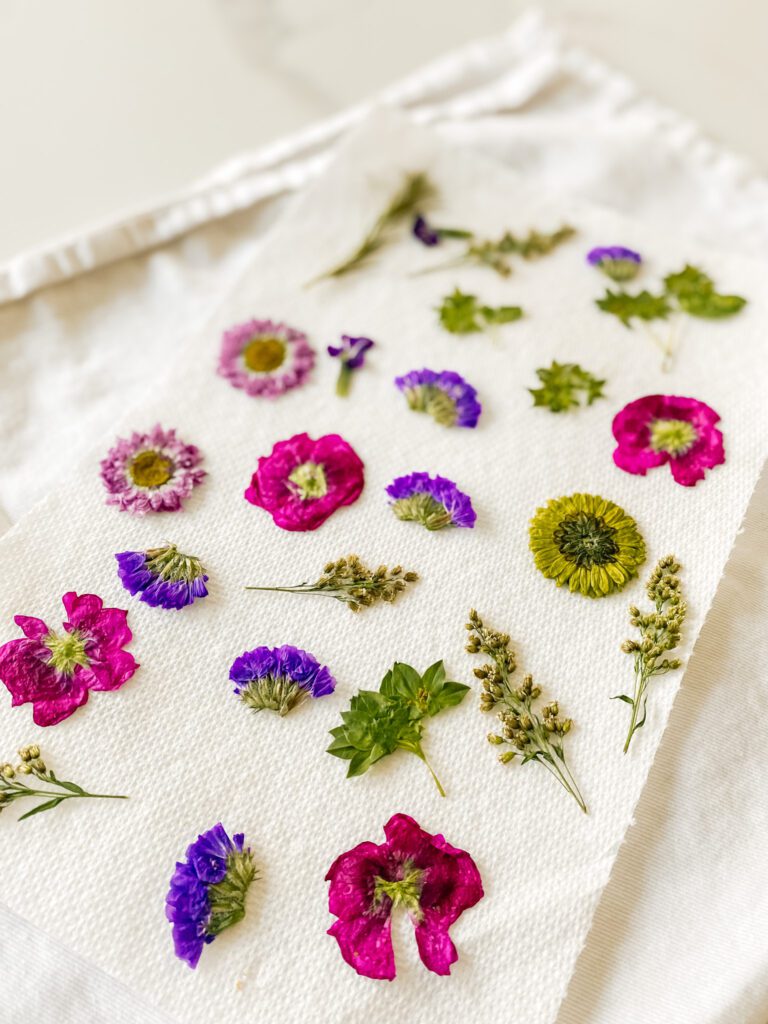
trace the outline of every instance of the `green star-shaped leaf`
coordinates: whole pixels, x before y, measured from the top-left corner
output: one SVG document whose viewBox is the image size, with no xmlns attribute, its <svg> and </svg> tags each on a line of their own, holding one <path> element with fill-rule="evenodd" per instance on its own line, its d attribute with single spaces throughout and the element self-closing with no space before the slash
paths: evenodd
<svg viewBox="0 0 768 1024">
<path fill-rule="evenodd" d="M 656 319 L 665 319 L 672 310 L 665 295 L 654 295 L 646 290 L 634 295 L 621 290 L 614 292 L 608 288 L 604 297 L 595 301 L 597 306 L 603 311 L 616 316 L 625 326 L 630 327 L 632 318 L 648 321 Z"/>
<path fill-rule="evenodd" d="M 515 306 L 505 306 L 495 307 L 479 304 L 477 297 L 455 288 L 451 295 L 445 297 L 440 307 L 437 308 L 441 325 L 451 333 L 460 334 L 478 333 L 488 326 L 510 323 L 523 317 L 523 308 Z"/>
<path fill-rule="evenodd" d="M 596 399 L 604 397 L 603 388 L 606 382 L 595 377 L 577 364 L 559 364 L 554 360 L 549 368 L 539 368 L 536 372 L 543 387 L 529 390 L 534 399 L 534 406 L 548 407 L 552 412 L 562 412 L 581 405 L 580 396 L 586 405 L 591 405 Z"/>
</svg>

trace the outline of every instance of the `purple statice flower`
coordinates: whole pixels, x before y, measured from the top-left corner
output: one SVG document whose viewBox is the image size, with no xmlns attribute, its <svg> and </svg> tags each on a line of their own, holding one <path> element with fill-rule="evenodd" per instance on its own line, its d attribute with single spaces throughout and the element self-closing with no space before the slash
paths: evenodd
<svg viewBox="0 0 768 1024">
<path fill-rule="evenodd" d="M 452 371 L 442 371 L 438 372 L 424 368 L 395 378 L 395 385 L 405 396 L 411 409 L 430 414 L 435 421 L 443 425 L 472 428 L 476 427 L 482 410 L 475 388 L 468 384 L 461 375 Z"/>
<path fill-rule="evenodd" d="M 423 471 L 395 478 L 385 491 L 392 500 L 390 504 L 396 516 L 401 520 L 418 522 L 431 531 L 438 530 L 448 526 L 474 528 L 476 515 L 469 496 L 459 490 L 454 482 L 442 476 L 432 477 Z"/>
<path fill-rule="evenodd" d="M 423 830 L 413 818 L 399 812 L 384 825 L 385 843 L 364 842 L 337 857 L 325 877 L 330 882 L 329 910 L 337 919 L 327 933 L 337 940 L 342 957 L 359 975 L 374 979 L 392 980 L 396 974 L 391 932 L 392 913 L 399 907 L 407 912 L 414 926 L 419 955 L 427 969 L 439 975 L 448 975 L 458 955 L 448 930 L 465 910 L 475 905 L 484 895 L 480 874 L 472 856 L 447 843 L 442 835 L 432 835 Z"/>
<path fill-rule="evenodd" d="M 420 241 L 426 246 L 433 247 L 439 244 L 441 240 L 440 232 L 431 226 L 423 215 L 417 214 L 413 221 L 412 232 L 413 236 Z"/>
<path fill-rule="evenodd" d="M 587 255 L 586 259 L 589 264 L 598 268 L 610 278 L 617 282 L 627 281 L 633 279 L 639 271 L 642 259 L 640 254 L 630 249 L 620 246 L 594 247 Z"/>
<path fill-rule="evenodd" d="M 213 828 L 202 834 L 186 849 L 186 862 L 177 862 L 166 899 L 166 917 L 171 923 L 176 956 L 194 969 L 197 965 L 204 946 L 214 940 L 217 935 L 243 918 L 248 888 L 257 875 L 250 849 L 244 847 L 244 834 L 235 834 L 231 840 L 222 824 L 218 823 Z"/>
<path fill-rule="evenodd" d="M 250 396 L 272 398 L 304 383 L 315 363 L 315 353 L 309 344 L 305 333 L 281 322 L 275 322 L 269 319 L 253 319 L 233 326 L 222 334 L 218 373 L 230 382 L 233 387 L 242 389 Z"/>
<path fill-rule="evenodd" d="M 365 353 L 375 345 L 374 341 L 365 337 L 352 337 L 348 335 L 342 335 L 340 346 L 327 346 L 328 354 L 335 358 L 339 358 L 341 365 L 336 387 L 336 391 L 339 396 L 345 396 L 349 393 L 352 371 L 364 366 Z"/>
<path fill-rule="evenodd" d="M 115 555 L 118 565 L 118 575 L 124 587 L 133 595 L 140 595 L 139 599 L 153 607 L 159 607 L 179 609 L 209 594 L 205 584 L 208 578 L 198 558 L 180 553 L 175 545 L 169 544 L 164 547 L 140 551 L 124 551 Z"/>
<path fill-rule="evenodd" d="M 246 706 L 255 711 L 272 710 L 283 716 L 309 696 L 317 698 L 331 694 L 337 683 L 327 667 L 323 666 L 309 653 L 289 644 L 274 648 L 263 646 L 245 652 L 232 663 L 229 676 L 236 684 L 234 692 Z"/>
<path fill-rule="evenodd" d="M 668 463 L 674 480 L 684 486 L 694 486 L 705 477 L 707 471 L 725 462 L 723 435 L 715 426 L 720 420 L 719 414 L 705 403 L 689 397 L 664 395 L 649 395 L 629 403 L 613 418 L 612 431 L 618 444 L 613 454 L 615 464 L 626 472 L 644 476 L 649 469 Z"/>
<path fill-rule="evenodd" d="M 165 430 L 157 423 L 148 433 L 133 432 L 129 438 L 119 438 L 101 462 L 101 476 L 107 491 L 106 504 L 116 506 L 121 510 L 140 515 L 150 512 L 177 511 L 207 474 L 199 467 L 203 457 L 196 445 L 188 445 L 176 436 L 175 429 Z"/>
</svg>

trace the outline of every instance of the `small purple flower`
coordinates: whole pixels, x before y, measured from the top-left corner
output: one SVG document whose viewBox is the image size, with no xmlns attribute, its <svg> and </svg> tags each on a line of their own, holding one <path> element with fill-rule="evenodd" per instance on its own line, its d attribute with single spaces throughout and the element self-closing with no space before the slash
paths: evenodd
<svg viewBox="0 0 768 1024">
<path fill-rule="evenodd" d="M 725 462 L 725 454 L 722 434 L 714 425 L 720 421 L 719 414 L 704 403 L 692 398 L 679 396 L 649 395 L 631 402 L 620 411 L 614 419 L 612 429 L 618 444 L 613 454 L 615 464 L 626 472 L 644 476 L 648 469 L 668 463 L 674 480 L 684 486 L 694 486 L 705 477 L 706 471 Z"/>
<path fill-rule="evenodd" d="M 133 595 L 140 594 L 140 600 L 152 606 L 179 609 L 208 594 L 205 584 L 208 578 L 198 558 L 180 553 L 175 545 L 171 544 L 164 547 L 142 551 L 124 551 L 115 555 L 118 565 L 118 575 L 124 587 Z"/>
<path fill-rule="evenodd" d="M 424 216 L 419 213 L 414 220 L 412 228 L 412 235 L 426 246 L 433 247 L 439 244 L 441 239 L 439 230 L 432 228 Z"/>
<path fill-rule="evenodd" d="M 640 254 L 630 249 L 620 246 L 594 247 L 587 255 L 586 259 L 589 264 L 598 268 L 610 278 L 617 282 L 629 281 L 637 275 L 642 261 Z"/>
<path fill-rule="evenodd" d="M 431 477 L 428 473 L 417 472 L 396 478 L 385 490 L 392 500 L 391 506 L 396 516 L 401 520 L 418 522 L 431 531 L 438 530 L 448 526 L 470 528 L 475 527 L 476 515 L 469 496 L 459 490 L 454 482 L 442 476 Z"/>
<path fill-rule="evenodd" d="M 175 429 L 165 430 L 158 424 L 147 433 L 134 432 L 128 439 L 119 438 L 101 462 L 101 476 L 108 494 L 105 504 L 117 506 L 121 510 L 140 515 L 150 512 L 177 511 L 207 474 L 199 466 L 202 461 L 202 455 L 196 446 L 186 444 L 176 436 Z"/>
<path fill-rule="evenodd" d="M 395 378 L 395 385 L 405 396 L 411 409 L 430 414 L 435 421 L 443 425 L 472 428 L 476 427 L 482 410 L 475 388 L 468 384 L 459 374 L 452 371 L 438 372 L 425 368 Z"/>
<path fill-rule="evenodd" d="M 342 335 L 340 346 L 327 346 L 328 355 L 340 359 L 341 365 L 336 387 L 336 391 L 339 396 L 345 396 L 349 393 L 352 371 L 364 366 L 365 353 L 375 345 L 374 341 L 365 337 L 352 337 L 348 335 Z"/>
<path fill-rule="evenodd" d="M 222 336 L 218 373 L 236 387 L 255 397 L 275 397 L 304 383 L 315 363 L 315 353 L 309 344 L 306 334 L 281 322 L 275 322 L 269 319 L 253 319 L 229 328 Z"/>
<path fill-rule="evenodd" d="M 250 849 L 244 847 L 244 834 L 235 834 L 231 840 L 222 824 L 218 823 L 189 846 L 186 852 L 186 862 L 177 862 L 166 899 L 166 917 L 171 923 L 176 956 L 194 969 L 197 965 L 204 946 L 214 940 L 217 935 L 243 918 L 248 888 L 257 875 Z"/>
<path fill-rule="evenodd" d="M 229 676 L 236 684 L 234 692 L 246 706 L 255 711 L 272 710 L 283 716 L 309 696 L 316 698 L 328 695 L 335 689 L 336 682 L 327 667 L 323 666 L 309 653 L 289 644 L 274 648 L 263 646 L 245 652 L 232 663 Z"/>
</svg>

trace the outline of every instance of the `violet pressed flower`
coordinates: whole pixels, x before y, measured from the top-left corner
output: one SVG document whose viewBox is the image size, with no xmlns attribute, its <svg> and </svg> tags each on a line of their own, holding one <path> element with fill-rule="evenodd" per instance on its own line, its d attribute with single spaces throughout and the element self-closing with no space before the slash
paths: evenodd
<svg viewBox="0 0 768 1024">
<path fill-rule="evenodd" d="M 423 215 L 419 214 L 414 218 L 412 229 L 412 235 L 426 246 L 433 247 L 439 244 L 441 239 L 440 232 L 431 226 Z"/>
<path fill-rule="evenodd" d="M 414 819 L 404 814 L 395 814 L 384 827 L 386 842 L 380 845 L 366 841 L 338 856 L 325 877 L 330 882 L 329 909 L 338 919 L 327 932 L 337 940 L 343 958 L 360 975 L 370 978 L 392 980 L 396 973 L 391 934 L 391 915 L 400 905 L 407 911 L 413 924 L 420 958 L 429 971 L 445 976 L 459 956 L 449 934 L 450 927 L 465 910 L 475 905 L 484 895 L 481 879 L 476 864 L 469 854 L 448 844 L 442 835 L 432 835 L 421 829 Z"/>
<path fill-rule="evenodd" d="M 115 608 L 104 608 L 102 599 L 94 595 L 68 592 L 61 598 L 67 614 L 62 633 L 51 629 L 40 619 L 17 614 L 14 619 L 25 635 L 24 639 L 11 640 L 0 647 L 0 679 L 12 695 L 12 707 L 32 702 L 34 723 L 43 726 L 53 725 L 65 719 L 88 700 L 89 690 L 117 690 L 131 677 L 139 666 L 131 654 L 122 649 L 133 637 L 127 625 L 127 611 Z"/>
<path fill-rule="evenodd" d="M 230 382 L 233 387 L 245 390 L 248 395 L 259 397 L 274 397 L 302 384 L 314 366 L 316 354 L 308 342 L 306 334 L 281 322 L 275 322 L 269 319 L 253 319 L 231 327 L 223 333 L 218 368 L 218 373 Z"/>
<path fill-rule="evenodd" d="M 337 382 L 336 391 L 339 396 L 345 396 L 349 393 L 352 371 L 364 366 L 365 353 L 375 345 L 374 341 L 365 337 L 352 337 L 348 335 L 341 335 L 341 346 L 327 346 L 328 354 L 335 358 L 339 358 L 341 363 L 339 375 Z"/>
<path fill-rule="evenodd" d="M 438 530 L 448 526 L 473 528 L 477 519 L 469 496 L 459 490 L 454 482 L 442 476 L 431 477 L 428 473 L 418 472 L 394 479 L 386 489 L 394 514 L 401 520 L 418 522 L 431 531 Z"/>
<path fill-rule="evenodd" d="M 229 676 L 236 684 L 234 692 L 246 706 L 255 711 L 271 710 L 283 717 L 307 697 L 317 698 L 328 695 L 335 689 L 336 682 L 327 667 L 323 666 L 309 653 L 289 644 L 274 648 L 262 646 L 245 652 L 232 663 Z"/>
<path fill-rule="evenodd" d="M 684 486 L 693 486 L 705 477 L 706 471 L 725 462 L 725 456 L 722 433 L 714 425 L 720 421 L 720 415 L 706 404 L 695 399 L 681 396 L 650 395 L 633 401 L 623 408 L 613 420 L 612 430 L 618 444 L 613 454 L 615 465 L 632 474 L 645 475 L 648 469 L 668 463 L 674 480 Z"/>
<path fill-rule="evenodd" d="M 443 371 L 437 372 L 425 367 L 395 378 L 395 385 L 405 396 L 411 409 L 431 415 L 435 421 L 443 425 L 472 428 L 476 427 L 482 410 L 475 388 L 468 384 L 461 375 L 452 371 Z"/>
<path fill-rule="evenodd" d="M 141 551 L 124 551 L 115 555 L 118 565 L 118 575 L 124 587 L 133 595 L 140 595 L 139 599 L 153 607 L 159 607 L 179 609 L 208 594 L 205 584 L 208 578 L 198 558 L 180 553 L 175 545 L 169 544 L 163 547 Z"/>
<path fill-rule="evenodd" d="M 140 515 L 150 512 L 173 511 L 180 509 L 183 502 L 202 481 L 207 473 L 199 467 L 203 457 L 196 446 L 186 444 L 176 436 L 175 429 L 165 430 L 158 424 L 148 433 L 133 432 L 128 439 L 120 438 L 101 463 L 101 476 L 108 494 L 106 504 Z"/>
<path fill-rule="evenodd" d="M 270 455 L 261 457 L 244 496 L 252 504 L 269 512 L 277 526 L 288 531 L 306 531 L 316 529 L 341 506 L 352 504 L 360 496 L 364 483 L 363 464 L 351 446 L 337 434 L 326 435 L 315 440 L 303 433 L 275 444 Z"/>
<path fill-rule="evenodd" d="M 640 254 L 630 249 L 620 246 L 594 247 L 587 255 L 586 259 L 589 264 L 598 268 L 610 278 L 617 282 L 627 281 L 633 279 L 639 271 L 642 259 Z"/>
<path fill-rule="evenodd" d="M 186 850 L 186 862 L 177 862 L 166 899 L 166 917 L 171 923 L 176 956 L 194 969 L 197 965 L 204 946 L 210 943 L 224 930 L 240 921 L 244 917 L 247 892 L 257 874 L 250 849 L 244 847 L 244 836 L 241 832 L 230 839 L 222 824 L 218 823 L 210 830 L 200 835 Z"/>
</svg>

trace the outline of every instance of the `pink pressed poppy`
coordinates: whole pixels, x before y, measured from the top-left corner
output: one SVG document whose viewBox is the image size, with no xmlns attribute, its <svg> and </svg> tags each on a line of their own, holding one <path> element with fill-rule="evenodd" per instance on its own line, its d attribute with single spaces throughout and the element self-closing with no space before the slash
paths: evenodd
<svg viewBox="0 0 768 1024">
<path fill-rule="evenodd" d="M 67 592 L 62 599 L 68 618 L 63 624 L 63 632 L 56 632 L 38 618 L 19 615 L 13 619 L 25 635 L 24 639 L 11 640 L 0 647 L 0 679 L 12 695 L 12 706 L 33 703 L 33 720 L 40 726 L 54 725 L 66 718 L 87 701 L 90 690 L 117 690 L 134 674 L 138 665 L 131 654 L 122 649 L 133 637 L 127 625 L 127 612 L 116 608 L 104 608 L 102 599 L 94 595 Z"/>
<path fill-rule="evenodd" d="M 290 531 L 305 531 L 317 529 L 338 507 L 353 503 L 360 495 L 364 482 L 363 464 L 351 446 L 337 434 L 326 435 L 315 441 L 304 433 L 275 444 L 270 455 L 261 457 L 245 496 L 249 502 L 268 511 L 278 527 Z"/>
<path fill-rule="evenodd" d="M 478 902 L 484 894 L 478 869 L 469 854 L 448 844 L 441 835 L 429 835 L 408 815 L 395 814 L 384 827 L 386 842 L 380 845 L 365 841 L 337 858 L 325 878 L 330 882 L 329 909 L 338 919 L 327 933 L 336 938 L 343 957 L 360 975 L 376 979 L 392 980 L 396 973 L 391 934 L 391 914 L 401 904 L 409 914 L 414 926 L 419 955 L 427 968 L 436 974 L 447 975 L 458 954 L 449 936 L 450 927 L 464 911 Z"/>
<path fill-rule="evenodd" d="M 620 411 L 614 419 L 612 429 L 618 445 L 613 454 L 614 462 L 622 469 L 632 474 L 645 475 L 648 469 L 668 463 L 674 480 L 684 486 L 693 486 L 704 478 L 707 470 L 725 462 L 722 433 L 714 426 L 720 419 L 720 415 L 704 403 L 692 398 L 678 396 L 650 395 L 631 402 Z"/>
</svg>

